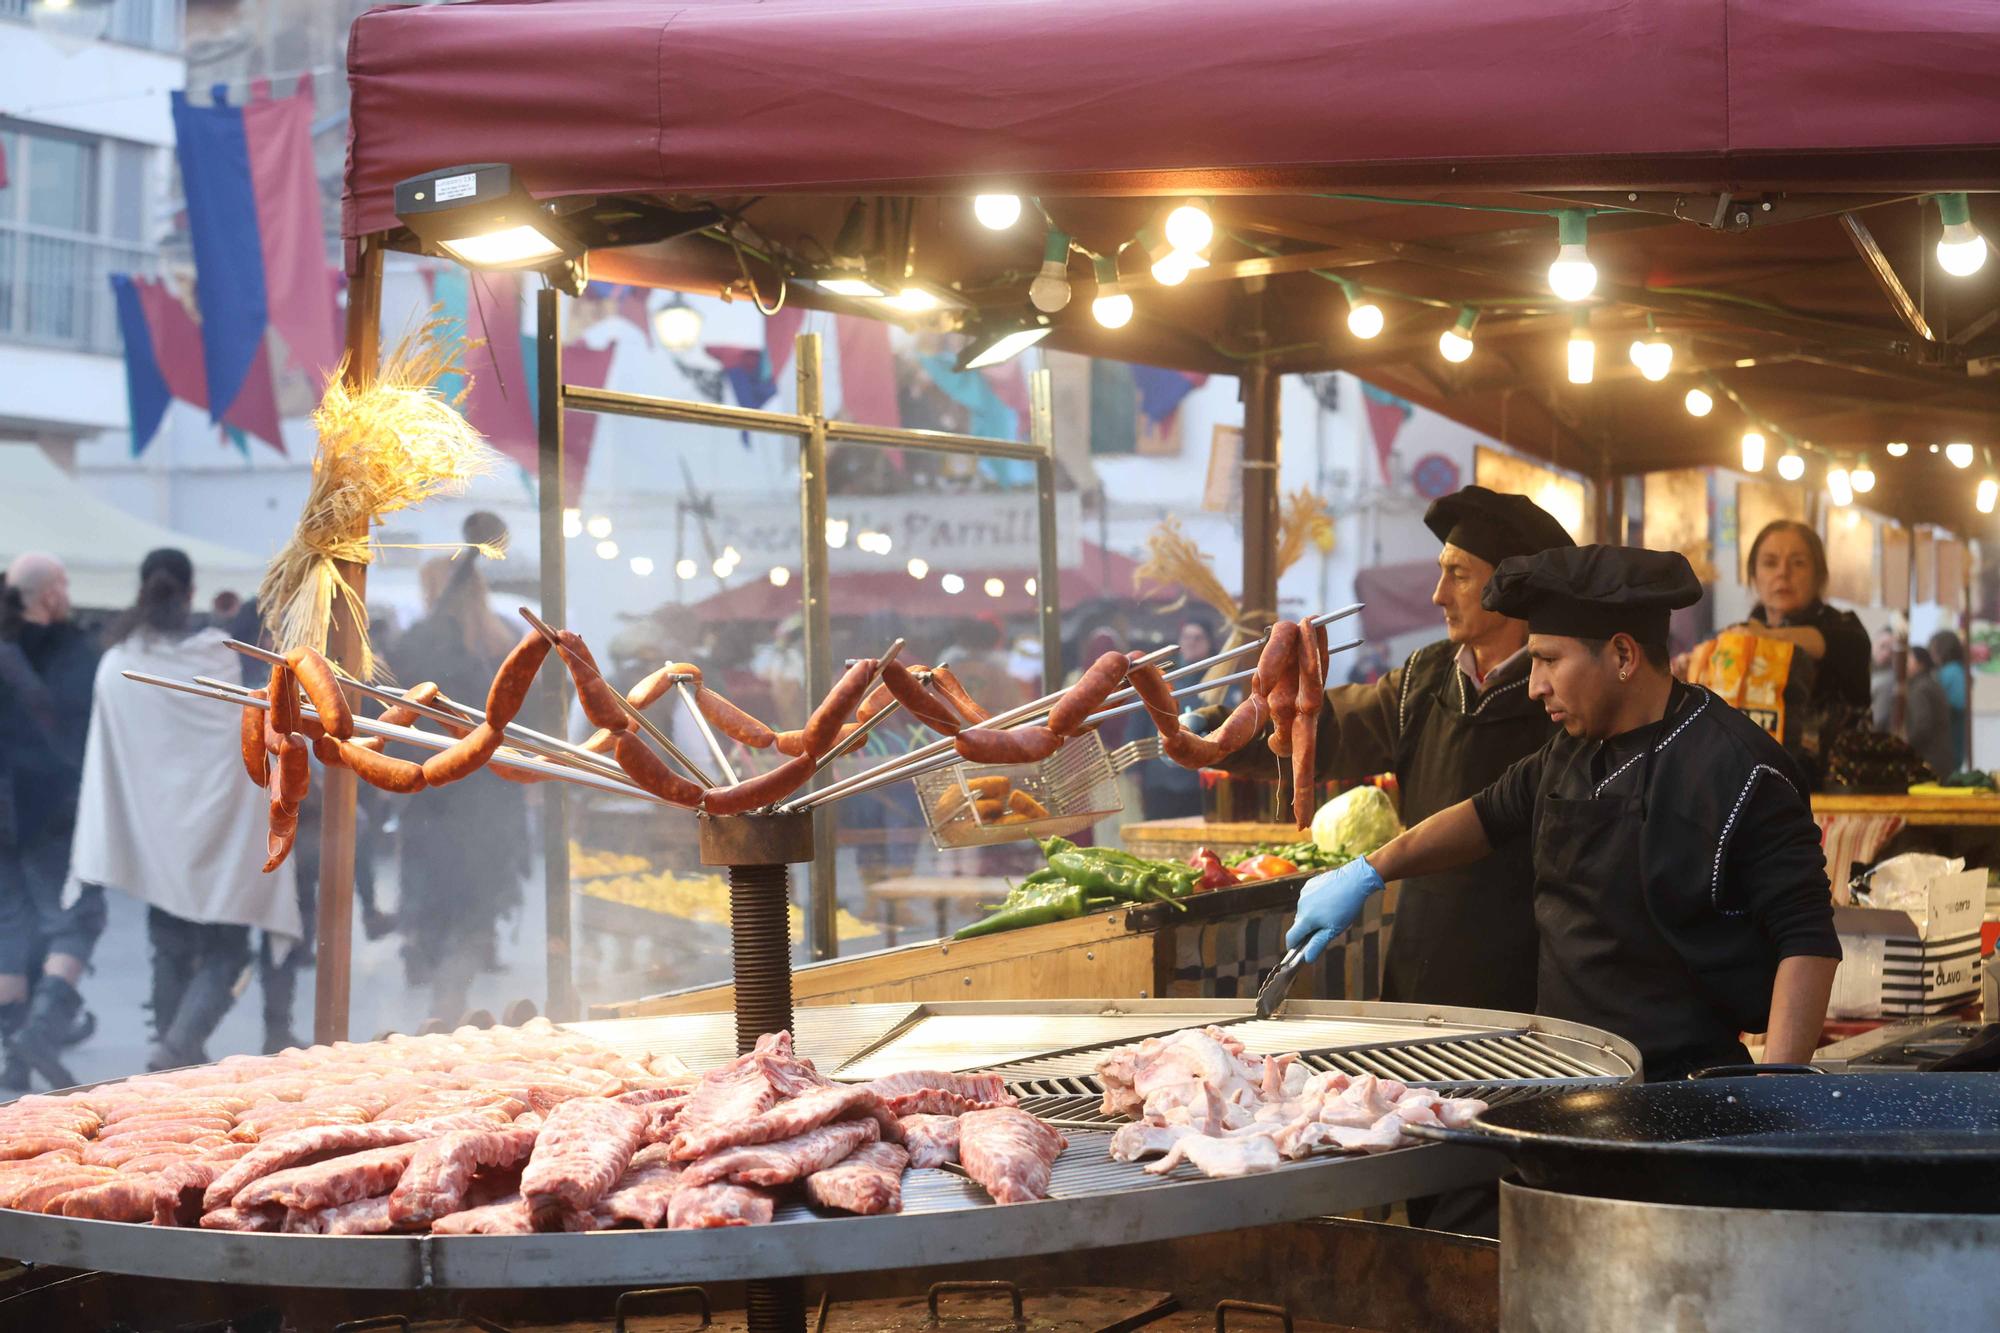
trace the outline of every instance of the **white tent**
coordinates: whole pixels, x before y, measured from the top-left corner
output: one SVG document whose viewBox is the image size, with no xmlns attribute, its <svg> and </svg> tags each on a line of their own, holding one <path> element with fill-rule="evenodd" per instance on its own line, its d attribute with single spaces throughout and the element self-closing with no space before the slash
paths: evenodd
<svg viewBox="0 0 2000 1333">
<path fill-rule="evenodd" d="M 231 587 L 252 591 L 261 580 L 266 560 L 221 544 L 191 537 L 136 517 L 92 495 L 34 445 L 0 445 L 0 568 L 24 551 L 37 550 L 57 555 L 66 565 L 76 606 L 108 609 L 129 606 L 137 593 L 139 565 L 146 553 L 161 546 L 183 549 L 194 565 L 198 590 Z"/>
</svg>

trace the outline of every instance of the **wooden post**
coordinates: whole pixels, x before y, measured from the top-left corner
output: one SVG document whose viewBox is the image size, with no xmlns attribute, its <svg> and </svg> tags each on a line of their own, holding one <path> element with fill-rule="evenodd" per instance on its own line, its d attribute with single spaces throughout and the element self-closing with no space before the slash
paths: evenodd
<svg viewBox="0 0 2000 1333">
<path fill-rule="evenodd" d="M 354 873 L 356 858 L 356 776 L 349 769 L 321 766 L 323 800 L 315 957 L 314 1040 L 321 1044 L 347 1039 L 349 1034 Z M 358 268 L 350 285 L 345 330 L 346 378 L 356 388 L 372 381 L 379 370 L 383 251 L 371 237 L 359 241 Z M 329 658 L 351 674 L 360 675 L 364 624 L 357 623 L 343 598 L 333 600 L 326 651 Z M 339 561 L 337 568 L 357 596 L 365 602 L 367 565 Z M 358 537 L 368 536 L 364 519 Z"/>
<path fill-rule="evenodd" d="M 1265 624 L 1276 617 L 1278 608 L 1276 555 L 1279 536 L 1279 406 L 1281 378 L 1260 362 L 1246 369 L 1241 378 L 1241 395 L 1244 406 L 1243 470 L 1242 595 L 1241 605 L 1246 621 Z"/>
</svg>

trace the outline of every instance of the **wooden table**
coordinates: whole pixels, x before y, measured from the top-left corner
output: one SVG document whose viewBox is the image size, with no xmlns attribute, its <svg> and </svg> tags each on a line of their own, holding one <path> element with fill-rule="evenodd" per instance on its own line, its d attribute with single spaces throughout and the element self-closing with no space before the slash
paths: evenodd
<svg viewBox="0 0 2000 1333">
<path fill-rule="evenodd" d="M 1232 852 L 1264 844 L 1287 844 L 1302 841 L 1311 835 L 1287 823 L 1210 823 L 1198 816 L 1147 821 L 1122 826 L 1120 832 L 1124 849 L 1144 858 L 1184 862 L 1198 848 L 1208 846 L 1227 860 Z"/>
<path fill-rule="evenodd" d="M 2000 796 L 1940 797 L 1936 796 L 1819 794 L 1812 797 L 1811 806 L 1816 817 L 1885 815 L 1899 817 L 1909 826 L 1958 827 L 2000 827 Z"/>
<path fill-rule="evenodd" d="M 942 939 L 949 933 L 949 909 L 952 903 L 999 904 L 1009 892 L 1007 883 L 1003 878 L 933 875 L 911 875 L 881 879 L 865 887 L 867 895 L 881 904 L 886 944 L 893 947 L 897 942 L 898 904 L 908 900 L 929 899 L 934 900 L 937 919 L 937 938 Z"/>
</svg>

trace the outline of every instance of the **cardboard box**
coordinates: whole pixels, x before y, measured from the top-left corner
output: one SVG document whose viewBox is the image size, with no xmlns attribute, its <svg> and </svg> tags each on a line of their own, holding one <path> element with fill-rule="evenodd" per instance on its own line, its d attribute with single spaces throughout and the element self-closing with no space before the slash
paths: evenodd
<svg viewBox="0 0 2000 1333">
<path fill-rule="evenodd" d="M 1845 957 L 1836 975 L 1829 1009 L 1830 1017 L 1845 1019 L 1933 1015 L 1956 1009 L 1979 997 L 1981 989 L 1981 929 L 1985 911 L 1987 872 L 1979 868 L 1936 877 L 1926 887 L 1926 907 L 1909 911 L 1836 906 L 1834 917 Z"/>
</svg>

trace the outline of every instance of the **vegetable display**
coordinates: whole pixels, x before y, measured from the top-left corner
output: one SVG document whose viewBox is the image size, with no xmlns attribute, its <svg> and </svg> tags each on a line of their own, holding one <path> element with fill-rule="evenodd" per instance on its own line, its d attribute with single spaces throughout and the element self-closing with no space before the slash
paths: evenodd
<svg viewBox="0 0 2000 1333">
<path fill-rule="evenodd" d="M 1006 899 L 987 916 L 958 930 L 953 939 L 968 939 L 1022 927 L 1070 919 L 1118 905 L 1158 901 L 1180 906 L 1180 901 L 1195 892 L 1204 872 L 1195 867 L 1143 859 L 1115 848 L 1081 847 L 1058 836 L 1037 843 L 1047 863 L 1012 887 Z"/>
</svg>

